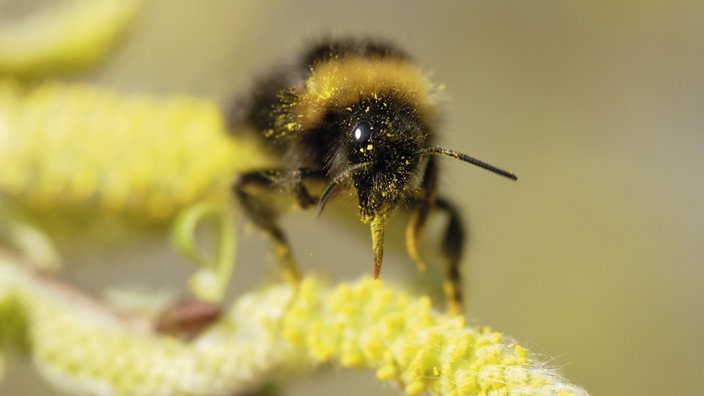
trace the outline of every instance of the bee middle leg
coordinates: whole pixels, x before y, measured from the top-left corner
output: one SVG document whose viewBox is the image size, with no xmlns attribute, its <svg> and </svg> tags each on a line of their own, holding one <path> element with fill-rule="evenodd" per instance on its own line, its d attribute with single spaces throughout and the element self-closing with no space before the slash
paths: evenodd
<svg viewBox="0 0 704 396">
<path fill-rule="evenodd" d="M 448 200 L 441 198 L 437 198 L 435 207 L 445 212 L 448 217 L 448 220 L 442 242 L 442 252 L 446 259 L 446 277 L 444 285 L 444 289 L 448 305 L 448 310 L 452 313 L 457 314 L 461 314 L 463 310 L 463 299 L 460 266 L 461 259 L 464 247 L 465 237 L 465 230 L 459 213 L 455 206 Z"/>
<path fill-rule="evenodd" d="M 312 197 L 303 181 L 309 179 L 323 179 L 325 174 L 321 171 L 314 171 L 306 169 L 267 169 L 245 173 L 239 176 L 232 188 L 246 216 L 261 229 L 269 235 L 278 261 L 282 267 L 284 276 L 290 283 L 296 283 L 300 278 L 300 272 L 285 234 L 278 224 L 278 217 L 285 212 L 278 201 L 286 196 L 293 195 L 298 206 L 302 208 L 307 208 L 317 203 L 318 198 Z"/>
</svg>

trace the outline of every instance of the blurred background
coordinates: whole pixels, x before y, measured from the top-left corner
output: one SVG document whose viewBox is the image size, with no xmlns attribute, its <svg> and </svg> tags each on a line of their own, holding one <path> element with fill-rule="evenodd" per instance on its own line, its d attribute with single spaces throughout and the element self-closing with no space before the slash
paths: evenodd
<svg viewBox="0 0 704 396">
<path fill-rule="evenodd" d="M 518 173 L 516 184 L 457 161 L 442 158 L 441 193 L 456 201 L 470 223 L 471 241 L 463 268 L 470 321 L 507 333 L 595 395 L 704 395 L 704 208 L 704 30 L 704 3 L 696 1 L 602 1 L 523 0 L 448 2 L 402 1 L 335 1 L 181 2 L 149 0 L 127 36 L 104 63 L 73 79 L 133 92 L 163 95 L 186 93 L 226 101 L 247 90 L 252 80 L 278 62 L 289 60 L 310 41 L 326 33 L 386 37 L 406 49 L 447 91 L 440 143 Z M 351 279 L 372 271 L 368 228 L 357 221 L 353 203 L 338 202 L 318 220 L 311 211 L 284 219 L 303 270 L 330 273 L 335 280 Z M 164 286 L 183 281 L 190 270 L 165 243 L 157 237 L 128 250 L 109 253 L 117 266 L 81 265 L 105 254 L 97 251 L 69 256 L 71 277 L 94 286 L 136 283 Z M 288 378 L 281 386 L 282 394 L 397 394 L 396 390 L 375 380 L 374 373 L 331 369 L 314 376 Z M 261 235 L 243 228 L 234 284 L 243 291 L 277 268 Z M 388 236 L 384 278 L 412 284 L 439 282 L 439 273 L 420 277 L 403 250 L 403 214 Z M 26 365 L 16 364 L 0 388 L 1 395 L 39 394 L 56 395 Z M 433 220 L 424 248 L 436 262 L 434 236 L 441 223 Z M 0 0 L 0 11 L 19 8 Z M 22 6 L 30 10 L 44 3 L 34 0 Z"/>
</svg>

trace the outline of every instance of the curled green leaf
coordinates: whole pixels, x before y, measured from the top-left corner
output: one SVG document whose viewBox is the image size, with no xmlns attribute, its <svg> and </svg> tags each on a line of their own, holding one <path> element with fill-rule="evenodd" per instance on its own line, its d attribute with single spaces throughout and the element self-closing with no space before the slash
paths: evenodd
<svg viewBox="0 0 704 396">
<path fill-rule="evenodd" d="M 199 267 L 198 271 L 190 278 L 189 285 L 191 290 L 197 297 L 206 301 L 216 302 L 222 300 L 234 268 L 234 262 L 236 251 L 234 220 L 232 211 L 225 205 L 206 202 L 202 202 L 194 205 L 183 211 L 177 218 L 172 229 L 172 239 L 174 244 L 183 255 Z M 212 227 L 212 235 L 216 245 L 211 253 L 204 253 L 203 248 L 198 246 L 197 229 L 209 223 Z"/>
</svg>

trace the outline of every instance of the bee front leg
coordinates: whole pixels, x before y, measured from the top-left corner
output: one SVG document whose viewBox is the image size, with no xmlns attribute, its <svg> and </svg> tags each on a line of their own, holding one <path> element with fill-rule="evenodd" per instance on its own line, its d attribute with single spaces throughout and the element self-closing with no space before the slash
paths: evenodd
<svg viewBox="0 0 704 396">
<path fill-rule="evenodd" d="M 300 273 L 290 246 L 284 233 L 278 224 L 278 217 L 287 210 L 280 202 L 282 198 L 293 197 L 300 208 L 306 208 L 317 203 L 317 198 L 312 197 L 305 185 L 303 180 L 312 179 L 319 179 L 324 177 L 323 171 L 313 171 L 306 169 L 287 170 L 283 169 L 268 169 L 245 173 L 239 176 L 233 185 L 233 191 L 248 219 L 269 235 L 272 241 L 275 254 L 282 267 L 284 276 L 288 282 L 295 283 L 300 279 Z"/>
<path fill-rule="evenodd" d="M 419 251 L 419 244 L 424 234 L 428 216 L 431 209 L 435 202 L 437 186 L 437 167 L 434 158 L 431 157 L 425 169 L 419 196 L 413 202 L 411 216 L 405 232 L 407 252 L 409 256 L 416 264 L 419 271 L 424 272 L 427 268 L 427 262 Z"/>
<path fill-rule="evenodd" d="M 450 201 L 437 196 L 437 169 L 434 158 L 430 158 L 425 171 L 420 196 L 413 202 L 411 219 L 406 229 L 406 243 L 408 254 L 417 264 L 420 270 L 424 270 L 428 267 L 425 260 L 421 255 L 418 245 L 424 233 L 428 216 L 432 209 L 444 211 L 448 218 L 442 241 L 442 252 L 446 259 L 446 272 L 443 287 L 446 298 L 448 309 L 451 313 L 460 314 L 463 310 L 461 282 L 460 263 L 464 246 L 465 232 L 461 217 L 458 210 Z"/>
<path fill-rule="evenodd" d="M 424 202 L 418 202 L 411 213 L 411 217 L 407 225 L 405 235 L 407 252 L 409 256 L 416 264 L 419 271 L 423 272 L 427 270 L 427 262 L 420 252 L 419 245 L 425 230 L 425 226 L 430 209 L 430 205 Z"/>
<path fill-rule="evenodd" d="M 465 231 L 459 213 L 453 204 L 442 198 L 437 198 L 432 206 L 419 200 L 415 207 L 411 220 L 408 225 L 406 234 L 407 240 L 407 249 L 410 257 L 416 261 L 421 269 L 425 269 L 425 261 L 419 253 L 418 244 L 421 232 L 425 227 L 425 221 L 431 208 L 445 212 L 448 218 L 444 234 L 442 238 L 442 252 L 446 259 L 445 280 L 443 286 L 449 313 L 460 314 L 463 310 L 461 282 L 460 263 L 464 247 Z"/>
</svg>

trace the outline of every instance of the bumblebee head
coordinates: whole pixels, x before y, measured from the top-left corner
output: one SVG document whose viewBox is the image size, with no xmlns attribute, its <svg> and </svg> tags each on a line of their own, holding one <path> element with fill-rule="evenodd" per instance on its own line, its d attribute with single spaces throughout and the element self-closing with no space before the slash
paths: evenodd
<svg viewBox="0 0 704 396">
<path fill-rule="evenodd" d="M 331 44 L 312 52 L 314 61 L 307 63 L 309 76 L 282 111 L 285 117 L 278 117 L 281 130 L 296 129 L 307 132 L 298 134 L 315 143 L 305 145 L 323 149 L 322 160 L 330 182 L 319 200 L 319 213 L 334 190 L 340 185 L 348 186 L 356 193 L 362 221 L 371 225 L 374 258 L 374 276 L 378 277 L 383 251 L 385 223 L 396 208 L 414 199 L 420 190 L 427 156 L 440 154 L 466 161 L 515 180 L 515 175 L 458 152 L 430 145 L 431 130 L 436 114 L 435 88 L 425 75 L 402 53 L 377 45 L 345 45 Z"/>
<path fill-rule="evenodd" d="M 424 124 L 422 116 L 411 106 L 388 95 L 376 95 L 376 97 L 361 100 L 357 103 L 330 113 L 327 120 L 334 128 L 338 128 L 338 140 L 331 146 L 326 159 L 327 170 L 333 182 L 321 201 L 322 205 L 334 186 L 344 179 L 356 191 L 361 218 L 366 223 L 378 217 L 383 218 L 388 217 L 394 209 L 416 193 L 420 185 L 423 163 L 421 154 L 429 135 L 428 126 Z"/>
<path fill-rule="evenodd" d="M 515 175 L 462 153 L 440 147 L 429 145 L 430 127 L 424 121 L 427 117 L 407 102 L 389 95 L 375 95 L 343 108 L 328 110 L 325 117 L 323 132 L 338 136 L 329 145 L 325 159 L 326 169 L 331 180 L 319 202 L 319 214 L 335 188 L 341 184 L 349 184 L 356 192 L 362 221 L 371 225 L 374 259 L 374 276 L 378 277 L 382 259 L 385 224 L 395 209 L 416 196 L 421 185 L 427 156 L 438 154 L 445 155 L 470 163 L 515 180 Z"/>
</svg>

